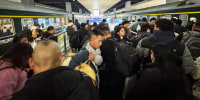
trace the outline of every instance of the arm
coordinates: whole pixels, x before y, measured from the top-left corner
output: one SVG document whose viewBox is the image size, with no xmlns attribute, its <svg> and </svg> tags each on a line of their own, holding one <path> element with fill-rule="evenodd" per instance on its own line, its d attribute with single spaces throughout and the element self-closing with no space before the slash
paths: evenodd
<svg viewBox="0 0 200 100">
<path fill-rule="evenodd" d="M 84 63 L 87 59 L 88 61 L 88 57 L 89 53 L 87 50 L 81 50 L 81 51 L 72 57 L 69 64 L 69 67 L 74 68 L 82 63 Z"/>
<path fill-rule="evenodd" d="M 186 45 L 185 48 L 184 53 L 182 57 L 183 65 L 182 65 L 185 70 L 185 73 L 188 74 L 189 74 L 193 71 L 194 67 L 194 62 L 190 52 L 188 48 L 187 47 Z"/>
</svg>

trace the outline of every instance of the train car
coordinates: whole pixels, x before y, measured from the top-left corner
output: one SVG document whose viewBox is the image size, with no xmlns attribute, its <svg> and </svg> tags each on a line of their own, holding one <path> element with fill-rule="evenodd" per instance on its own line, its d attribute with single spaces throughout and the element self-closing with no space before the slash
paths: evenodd
<svg viewBox="0 0 200 100">
<path fill-rule="evenodd" d="M 48 31 L 46 30 L 48 26 L 54 26 L 56 30 L 56 34 L 58 37 L 58 42 L 63 52 L 65 52 L 67 47 L 68 46 L 65 38 L 67 38 L 66 30 L 66 25 L 68 24 L 68 20 L 71 19 L 72 15 L 71 14 L 67 14 L 65 10 L 47 6 L 45 5 L 35 3 L 35 5 L 23 5 L 19 3 L 12 2 L 6 1 L 1 1 L 0 6 L 0 46 L 11 41 L 12 41 L 13 36 L 22 32 L 22 30 L 26 29 L 30 29 L 35 26 L 35 25 L 40 24 L 41 28 L 44 31 Z M 0 53 L 2 49 L 4 47 L 1 47 Z"/>
<path fill-rule="evenodd" d="M 125 12 L 118 13 L 117 16 L 118 19 L 135 20 L 137 20 L 139 18 L 146 17 L 148 19 L 155 17 L 155 18 L 159 19 L 164 17 L 165 18 L 169 19 L 174 18 L 178 18 L 182 20 L 184 22 L 181 24 L 185 26 L 188 22 L 189 21 L 193 21 L 195 22 L 200 20 L 200 6 L 199 4 L 187 5 L 180 5 L 181 2 L 174 2 L 176 3 L 172 3 L 158 6 L 152 7 L 136 10 L 129 11 Z"/>
</svg>

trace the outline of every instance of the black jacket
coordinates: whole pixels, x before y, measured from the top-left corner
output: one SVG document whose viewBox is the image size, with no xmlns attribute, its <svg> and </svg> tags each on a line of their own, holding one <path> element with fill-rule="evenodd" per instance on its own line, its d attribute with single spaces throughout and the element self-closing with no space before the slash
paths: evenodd
<svg viewBox="0 0 200 100">
<path fill-rule="evenodd" d="M 42 39 L 46 39 L 44 38 L 49 39 L 50 39 L 55 41 L 58 42 L 57 38 L 58 37 L 53 35 L 53 34 L 48 33 L 48 31 L 47 31 L 43 33 L 42 38 Z"/>
<path fill-rule="evenodd" d="M 122 93 L 124 85 L 125 77 L 119 70 L 118 71 L 115 65 L 115 59 L 113 45 L 113 41 L 109 40 L 114 38 L 112 37 L 110 37 L 108 38 L 102 42 L 102 46 L 100 47 L 101 51 L 101 54 L 103 58 L 103 66 L 101 66 L 105 68 L 100 68 L 99 74 L 100 76 L 100 89 L 99 89 L 102 100 L 122 100 Z"/>
<path fill-rule="evenodd" d="M 15 94 L 12 99 L 13 100 L 99 100 L 99 97 L 96 89 L 93 85 L 92 81 L 91 80 L 88 76 L 83 76 L 80 71 L 71 70 L 70 68 L 64 67 L 58 67 L 54 69 L 53 69 L 37 74 L 31 78 L 26 82 L 25 86 L 20 92 Z"/>
<path fill-rule="evenodd" d="M 84 44 L 86 40 L 89 40 L 89 31 L 83 28 L 82 27 L 79 31 L 79 49 L 81 49 Z"/>
<path fill-rule="evenodd" d="M 188 88 L 187 87 L 182 80 L 180 80 L 179 84 L 172 81 L 174 79 L 169 78 L 168 76 L 164 75 L 160 68 L 160 67 L 162 67 L 157 64 L 154 63 L 144 67 L 145 69 L 136 77 L 140 77 L 132 83 L 134 83 L 134 84 L 126 96 L 126 100 L 193 100 L 192 97 L 191 93 L 187 92 L 187 93 L 182 91 L 182 89 Z M 185 88 L 181 88 L 181 91 L 180 88 L 175 88 L 178 90 L 176 90 L 172 87 L 172 83 L 174 86 L 181 85 L 181 86 L 185 85 Z M 186 97 L 189 98 L 191 99 L 186 99 Z M 187 81 L 185 77 L 185 81 Z"/>
</svg>

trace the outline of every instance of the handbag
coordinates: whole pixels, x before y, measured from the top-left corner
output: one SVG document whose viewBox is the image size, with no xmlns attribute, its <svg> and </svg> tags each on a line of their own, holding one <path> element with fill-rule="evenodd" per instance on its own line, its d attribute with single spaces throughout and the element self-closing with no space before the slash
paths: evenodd
<svg viewBox="0 0 200 100">
<path fill-rule="evenodd" d="M 74 68 L 74 70 L 78 70 L 85 73 L 87 75 L 91 78 L 94 83 L 96 80 L 96 74 L 94 70 L 94 68 L 93 70 L 91 66 L 90 65 L 90 61 L 87 60 L 83 63 L 82 63 Z M 87 65 L 87 63 L 88 63 L 88 64 Z"/>
</svg>

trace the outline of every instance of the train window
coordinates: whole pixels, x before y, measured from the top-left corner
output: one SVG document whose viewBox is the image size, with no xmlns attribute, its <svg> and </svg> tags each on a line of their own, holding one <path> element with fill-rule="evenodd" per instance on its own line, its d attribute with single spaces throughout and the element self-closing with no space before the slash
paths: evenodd
<svg viewBox="0 0 200 100">
<path fill-rule="evenodd" d="M 8 36 L 15 35 L 14 23 L 13 19 L 9 18 L 0 18 L 0 38 Z"/>
<path fill-rule="evenodd" d="M 41 29 L 43 29 L 47 28 L 46 23 L 46 22 L 45 18 L 38 18 L 38 24 L 40 24 Z"/>
<path fill-rule="evenodd" d="M 54 18 L 49 18 L 49 24 L 50 26 L 54 26 Z"/>
<path fill-rule="evenodd" d="M 190 17 L 190 21 L 196 22 L 197 20 L 198 19 L 194 17 Z"/>
<path fill-rule="evenodd" d="M 45 18 L 46 27 L 50 26 L 49 19 L 50 18 Z"/>
<path fill-rule="evenodd" d="M 180 15 L 179 18 L 180 19 L 182 20 L 182 25 L 185 26 L 187 25 L 188 19 L 188 15 Z"/>
<path fill-rule="evenodd" d="M 60 26 L 61 25 L 60 22 L 60 18 L 55 18 L 55 26 Z"/>
<path fill-rule="evenodd" d="M 35 25 L 32 23 L 34 22 L 32 18 L 22 18 L 21 20 L 22 26 L 22 30 L 28 29 L 32 29 L 30 28 Z"/>
<path fill-rule="evenodd" d="M 66 23 L 65 18 L 62 18 L 62 25 L 66 25 Z"/>
</svg>

